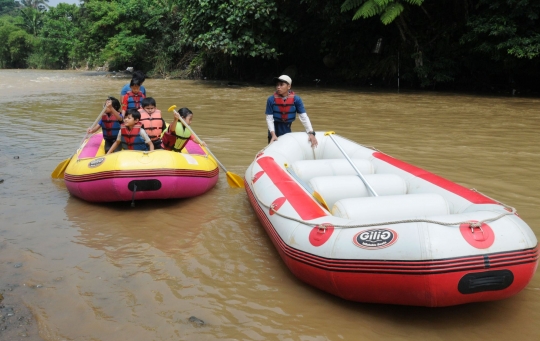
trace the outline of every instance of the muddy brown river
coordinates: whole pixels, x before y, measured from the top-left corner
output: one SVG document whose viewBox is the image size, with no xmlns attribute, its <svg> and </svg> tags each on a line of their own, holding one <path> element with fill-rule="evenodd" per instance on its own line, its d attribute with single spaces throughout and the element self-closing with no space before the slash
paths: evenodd
<svg viewBox="0 0 540 341">
<path fill-rule="evenodd" d="M 51 180 L 51 171 L 63 160 L 72 156 L 107 96 L 116 96 L 128 80 L 95 73 L 23 70 L 0 70 L 0 99 L 4 120 L 0 128 L 0 307 L 0 340 L 303 340 L 540 340 L 540 277 L 537 273 L 526 289 L 510 299 L 445 308 L 425 308 L 354 303 L 340 299 L 301 283 L 286 268 L 251 208 L 244 190 L 229 187 L 222 171 L 217 186 L 204 195 L 187 200 L 139 201 L 133 209 L 129 203 L 91 204 L 70 196 L 62 180 Z M 302 99 L 316 131 L 330 130 L 480 192 L 512 206 L 540 237 L 540 186 L 537 175 L 540 162 L 540 98 L 502 97 L 457 94 L 293 86 Z M 144 84 L 162 112 L 172 105 L 189 107 L 194 113 L 193 128 L 230 172 L 241 175 L 267 142 L 264 111 L 267 97 L 274 91 L 271 85 L 248 84 L 229 87 L 226 82 L 149 79 Z M 302 131 L 301 122 L 293 123 L 294 131 Z"/>
</svg>

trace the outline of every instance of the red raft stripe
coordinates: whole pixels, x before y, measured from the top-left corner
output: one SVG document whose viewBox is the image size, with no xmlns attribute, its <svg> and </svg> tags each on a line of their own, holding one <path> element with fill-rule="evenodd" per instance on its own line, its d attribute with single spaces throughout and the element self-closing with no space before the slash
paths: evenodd
<svg viewBox="0 0 540 341">
<path fill-rule="evenodd" d="M 119 171 L 111 171 L 82 175 L 71 175 L 66 173 L 64 177 L 66 181 L 75 182 L 83 182 L 101 180 L 115 178 L 145 177 L 159 177 L 166 176 L 189 177 L 200 177 L 209 178 L 218 176 L 219 172 L 218 168 L 211 171 L 181 170 L 161 170 Z"/>
<path fill-rule="evenodd" d="M 257 159 L 257 162 L 269 177 L 274 184 L 289 202 L 302 219 L 309 220 L 325 216 L 327 215 L 322 209 L 287 173 L 276 163 L 272 157 L 264 157 Z"/>
<path fill-rule="evenodd" d="M 407 261 L 403 260 L 330 259 L 305 252 L 294 248 L 285 243 L 275 229 L 273 225 L 262 210 L 246 181 L 245 188 L 251 203 L 263 225 L 273 241 L 280 254 L 291 259 L 325 271 L 352 273 L 371 273 L 417 275 L 439 274 L 463 271 L 478 271 L 538 262 L 539 254 L 538 246 L 530 249 L 518 250 L 480 255 L 473 255 L 444 259 Z"/>
<path fill-rule="evenodd" d="M 478 193 L 455 183 L 425 170 L 409 164 L 380 152 L 374 152 L 373 156 L 394 166 L 414 175 L 449 191 L 466 199 L 475 204 L 497 204 L 497 202 Z"/>
</svg>

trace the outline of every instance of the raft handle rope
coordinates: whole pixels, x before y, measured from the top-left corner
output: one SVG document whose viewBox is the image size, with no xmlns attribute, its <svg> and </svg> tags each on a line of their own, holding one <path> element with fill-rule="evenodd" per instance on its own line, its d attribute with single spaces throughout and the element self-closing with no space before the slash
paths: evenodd
<svg viewBox="0 0 540 341">
<path fill-rule="evenodd" d="M 331 224 L 332 226 L 342 228 L 362 228 L 397 224 L 421 222 L 435 224 L 445 226 L 459 226 L 465 224 L 469 225 L 472 233 L 474 233 L 474 228 L 478 228 L 483 232 L 481 225 L 498 220 L 508 215 L 515 215 L 517 211 L 514 207 L 505 204 L 488 196 L 473 188 L 472 190 L 490 199 L 504 207 L 510 210 L 495 217 L 485 219 L 478 221 L 470 221 L 472 220 L 457 222 L 452 222 L 450 223 L 427 219 L 410 219 L 373 223 L 349 225 Z M 253 183 L 254 176 L 252 166 L 251 175 L 251 186 L 254 195 L 257 201 L 277 215 L 289 220 L 297 222 L 305 225 L 321 228 L 326 231 L 328 223 L 314 223 L 304 220 L 295 218 L 278 212 L 275 208 L 274 204 L 269 205 L 261 200 L 257 192 Z M 258 157 L 269 145 L 268 145 L 257 153 L 254 159 L 254 163 Z"/>
<path fill-rule="evenodd" d="M 131 207 L 135 207 L 135 194 L 137 189 L 137 185 L 135 183 L 134 186 L 132 197 Z"/>
</svg>

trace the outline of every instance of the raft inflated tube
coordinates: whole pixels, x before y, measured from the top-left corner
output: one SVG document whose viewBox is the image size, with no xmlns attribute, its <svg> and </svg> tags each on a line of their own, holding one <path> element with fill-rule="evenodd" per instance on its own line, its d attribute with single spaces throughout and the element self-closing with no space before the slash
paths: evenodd
<svg viewBox="0 0 540 341">
<path fill-rule="evenodd" d="M 450 212 L 447 202 L 443 197 L 437 194 L 410 194 L 406 195 L 384 196 L 375 197 L 353 198 L 339 200 L 332 208 L 332 215 L 347 219 L 362 219 L 363 222 L 389 222 L 399 220 L 413 219 L 419 217 L 441 215 L 448 215 Z"/>
<path fill-rule="evenodd" d="M 369 190 L 360 178 L 356 175 L 348 175 L 346 176 L 325 176 L 312 178 L 309 182 L 311 188 L 322 196 L 330 208 L 338 201 L 345 198 L 366 197 L 370 196 Z M 403 178 L 394 174 L 369 174 L 364 176 L 379 196 L 398 195 L 403 195 L 407 193 L 407 185 Z"/>
<path fill-rule="evenodd" d="M 348 175 L 356 175 L 356 172 L 346 159 L 327 159 L 323 160 L 302 160 L 292 163 L 292 167 L 297 176 L 301 178 L 304 181 L 309 181 L 312 177 L 325 176 Z M 358 169 L 364 174 L 374 174 L 374 166 L 369 160 L 363 159 L 354 159 L 352 160 Z"/>
</svg>

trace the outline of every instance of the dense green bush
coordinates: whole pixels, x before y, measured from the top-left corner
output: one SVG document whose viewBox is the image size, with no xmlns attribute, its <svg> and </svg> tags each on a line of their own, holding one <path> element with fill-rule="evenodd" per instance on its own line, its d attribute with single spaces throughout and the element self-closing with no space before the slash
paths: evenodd
<svg viewBox="0 0 540 341">
<path fill-rule="evenodd" d="M 45 0 L 0 0 L 0 40 L 0 68 L 25 67 L 58 69 L 103 67 L 110 70 L 141 69 L 152 75 L 164 77 L 212 77 L 266 81 L 287 69 L 297 82 L 347 83 L 351 84 L 397 86 L 398 72 L 402 87 L 447 87 L 494 90 L 538 87 L 530 75 L 540 71 L 540 2 L 533 0 L 302 0 L 83 0 L 80 5 L 61 4 L 55 7 L 44 7 Z"/>
</svg>

